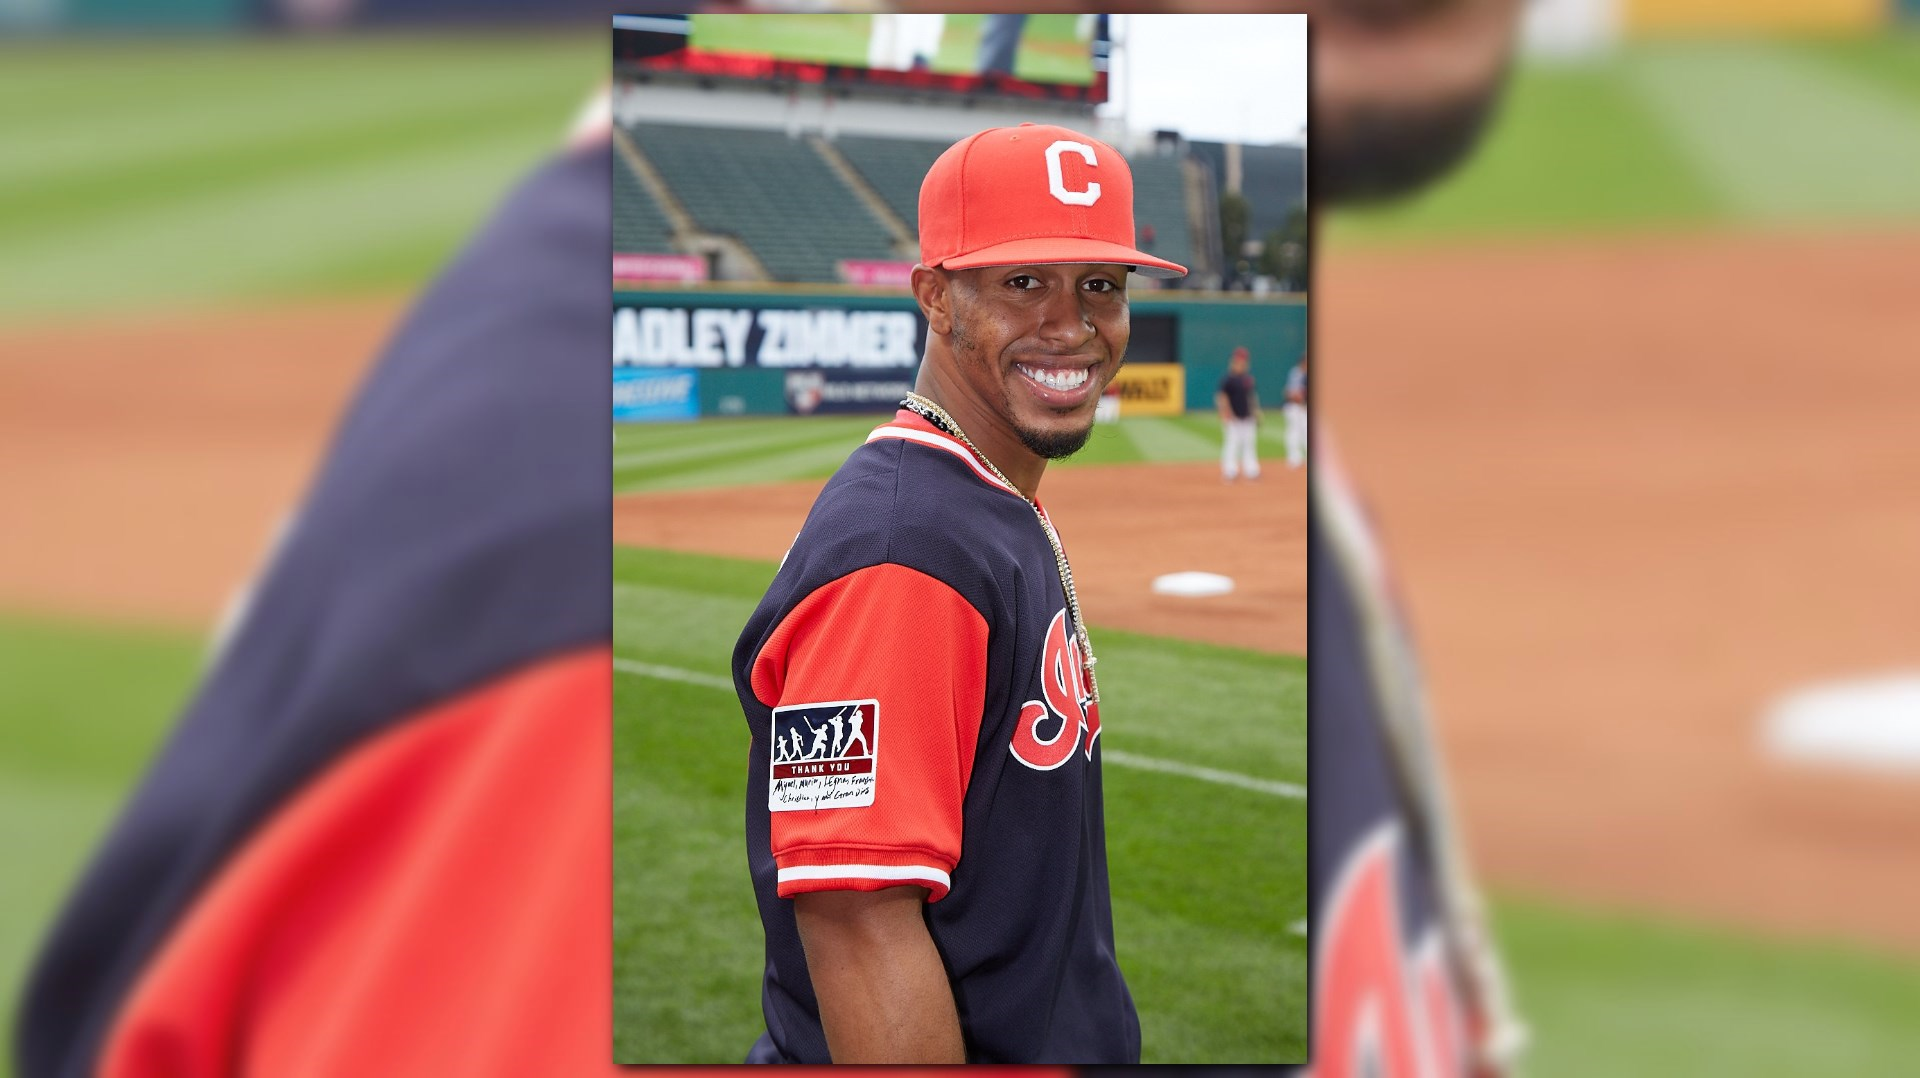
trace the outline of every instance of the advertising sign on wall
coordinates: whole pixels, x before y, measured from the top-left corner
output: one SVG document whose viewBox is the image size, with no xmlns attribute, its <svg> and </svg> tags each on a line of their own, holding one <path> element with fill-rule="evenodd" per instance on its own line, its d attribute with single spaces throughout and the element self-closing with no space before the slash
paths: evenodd
<svg viewBox="0 0 1920 1078">
<path fill-rule="evenodd" d="M 1109 387 L 1117 387 L 1122 417 L 1149 415 L 1161 416 L 1182 414 L 1186 407 L 1185 369 L 1174 363 L 1128 363 L 1119 370 Z"/>
<path fill-rule="evenodd" d="M 794 414 L 785 376 L 796 371 L 867 373 L 911 381 L 923 353 L 926 327 L 911 296 L 840 289 L 702 292 L 616 288 L 613 297 L 613 360 L 615 365 L 700 371 L 697 387 L 701 415 Z M 1306 350 L 1308 308 L 1303 299 L 1256 300 L 1246 295 L 1215 298 L 1147 293 L 1132 300 L 1131 337 L 1121 378 L 1128 390 L 1127 415 L 1212 410 L 1215 391 L 1236 346 L 1249 348 L 1263 407 L 1279 408 L 1287 372 Z M 847 404 L 851 395 L 887 396 L 887 389 L 827 388 L 823 380 L 815 409 Z M 813 395 L 807 385 L 795 385 L 802 402 Z M 1164 392 L 1175 393 L 1176 406 L 1169 408 Z M 888 405 L 870 400 L 874 412 Z"/>
<path fill-rule="evenodd" d="M 709 277 L 707 259 L 697 255 L 675 254 L 617 253 L 612 256 L 612 275 L 615 280 L 658 282 L 696 283 L 706 281 Z"/>
<path fill-rule="evenodd" d="M 612 396 L 613 418 L 615 422 L 630 422 L 693 418 L 699 415 L 698 371 L 683 369 L 647 369 L 631 367 L 615 367 L 612 372 L 613 380 Z"/>
<path fill-rule="evenodd" d="M 916 372 L 880 373 L 875 372 L 806 370 L 787 372 L 785 386 L 788 405 L 791 411 L 799 415 L 894 411 L 899 401 L 914 388 Z"/>
<path fill-rule="evenodd" d="M 613 359 L 616 365 L 663 366 L 707 368 L 734 367 L 912 369 L 918 366 L 926 324 L 916 310 L 843 308 L 624 306 L 615 309 L 613 324 Z"/>
<path fill-rule="evenodd" d="M 865 286 L 910 287 L 914 262 L 842 259 L 835 264 L 842 281 L 849 284 Z"/>
</svg>

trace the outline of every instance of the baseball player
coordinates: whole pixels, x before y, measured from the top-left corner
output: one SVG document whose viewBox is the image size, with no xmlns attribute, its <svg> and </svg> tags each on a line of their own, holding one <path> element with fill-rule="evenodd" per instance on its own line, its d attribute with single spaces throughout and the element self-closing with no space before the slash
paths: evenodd
<svg viewBox="0 0 1920 1078">
<path fill-rule="evenodd" d="M 1243 345 L 1231 353 L 1228 373 L 1223 377 L 1216 394 L 1215 402 L 1223 424 L 1222 476 L 1225 482 L 1232 482 L 1242 469 L 1249 480 L 1258 480 L 1260 473 L 1256 444 L 1258 426 L 1261 418 L 1254 379 L 1249 372 L 1249 352 Z"/>
<path fill-rule="evenodd" d="M 1047 464 L 1086 443 L 1101 393 L 1122 362 L 1129 338 L 1127 273 L 1178 277 L 1185 268 L 1135 250 L 1130 167 L 1109 145 L 1066 128 L 1028 124 L 977 132 L 942 154 L 920 191 L 921 257 L 911 284 L 930 328 L 916 390 L 827 483 L 734 651 L 734 680 L 752 736 L 748 797 L 748 857 L 766 937 L 763 1007 L 768 1025 L 748 1061 L 798 1063 L 1137 1063 L 1141 1031 L 1115 953 L 1105 857 L 1095 662 L 1063 543 L 1036 495 Z M 782 765 L 768 747 L 796 727 L 848 709 L 865 753 Z"/>
<path fill-rule="evenodd" d="M 1283 411 L 1286 426 L 1285 442 L 1289 468 L 1299 468 L 1306 458 L 1308 439 L 1307 382 L 1308 372 L 1308 361 L 1305 355 L 1290 372 L 1285 387 L 1286 396 Z"/>
</svg>

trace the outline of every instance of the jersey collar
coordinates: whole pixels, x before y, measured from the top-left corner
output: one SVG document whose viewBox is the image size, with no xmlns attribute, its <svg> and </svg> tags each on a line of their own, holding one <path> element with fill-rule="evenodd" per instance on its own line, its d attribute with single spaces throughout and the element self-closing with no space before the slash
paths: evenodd
<svg viewBox="0 0 1920 1078">
<path fill-rule="evenodd" d="M 897 439 L 913 442 L 949 453 L 961 460 L 983 481 L 992 486 L 1026 500 L 1020 492 L 996 476 L 986 468 L 966 445 L 914 412 L 901 408 L 892 422 L 877 428 L 866 439 L 869 443 L 883 439 Z"/>
</svg>

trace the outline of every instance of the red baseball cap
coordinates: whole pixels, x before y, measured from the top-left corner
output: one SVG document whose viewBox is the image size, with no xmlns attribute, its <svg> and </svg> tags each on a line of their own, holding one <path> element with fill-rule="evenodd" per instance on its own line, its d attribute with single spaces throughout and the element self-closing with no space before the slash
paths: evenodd
<svg viewBox="0 0 1920 1078">
<path fill-rule="evenodd" d="M 1187 268 L 1136 249 L 1132 177 L 1125 159 L 1106 143 L 1060 126 L 1026 124 L 990 129 L 965 138 L 940 155 L 923 182 L 919 200 L 921 261 L 929 266 L 963 269 L 1002 265 L 1069 263 L 1113 263 L 1129 265 L 1142 275 L 1160 278 L 1184 277 Z"/>
</svg>

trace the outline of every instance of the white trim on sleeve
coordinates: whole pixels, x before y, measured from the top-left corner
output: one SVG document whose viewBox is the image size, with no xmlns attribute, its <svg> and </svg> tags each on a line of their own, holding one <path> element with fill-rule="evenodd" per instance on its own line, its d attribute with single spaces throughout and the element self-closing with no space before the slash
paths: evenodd
<svg viewBox="0 0 1920 1078">
<path fill-rule="evenodd" d="M 932 867 L 919 865 L 898 866 L 863 864 L 843 864 L 845 865 L 798 866 L 778 869 L 777 883 L 785 883 L 806 880 L 839 879 L 864 879 L 936 882 L 943 889 L 951 888 L 949 873 Z"/>
</svg>

